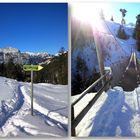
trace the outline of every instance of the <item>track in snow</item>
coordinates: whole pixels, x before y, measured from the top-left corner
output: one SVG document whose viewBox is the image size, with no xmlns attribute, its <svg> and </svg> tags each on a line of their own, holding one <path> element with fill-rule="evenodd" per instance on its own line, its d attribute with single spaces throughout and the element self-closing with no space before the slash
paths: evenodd
<svg viewBox="0 0 140 140">
<path fill-rule="evenodd" d="M 10 102 L 10 103 L 3 102 L 3 105 L 1 107 L 1 115 L 0 124 L 0 128 L 2 128 L 2 127 L 6 122 L 8 119 L 14 115 L 15 115 L 15 111 L 16 113 L 22 106 L 24 102 L 24 97 L 21 91 L 20 86 L 19 84 L 18 86 L 18 91 L 19 95 L 18 93 L 17 97 L 16 96 L 14 93 L 14 95 L 15 97 L 12 98 L 14 98 L 18 98 L 17 99 L 16 103 L 14 99 L 12 99 Z"/>
<path fill-rule="evenodd" d="M 17 100 L 13 99 L 15 98 L 10 99 L 10 105 L 9 102 L 9 98 L 7 103 L 7 101 L 4 102 L 8 105 L 8 110 L 6 114 L 6 115 L 3 113 L 0 120 L 1 122 L 0 137 L 20 136 L 24 137 L 31 136 L 53 136 L 55 137 L 66 136 L 68 131 L 68 120 L 66 115 L 65 117 L 65 113 L 61 110 L 67 110 L 67 104 L 63 103 L 63 101 L 65 97 L 63 95 L 60 103 L 59 99 L 60 94 L 56 94 L 58 93 L 54 91 L 55 87 L 58 92 L 57 87 L 62 92 L 66 93 L 65 90 L 63 91 L 60 86 L 56 86 L 49 84 L 47 85 L 35 84 L 36 90 L 36 95 L 34 99 L 34 116 L 30 115 L 31 114 L 30 105 L 30 92 L 28 88 L 30 87 L 30 84 L 26 83 L 21 83 L 17 85 L 18 90 L 16 90 L 16 85 L 13 89 L 12 85 L 8 85 L 15 91 L 14 97 L 15 95 Z M 52 108 L 54 106 L 54 110 L 48 110 L 44 103 L 48 100 L 52 101 L 50 98 L 54 99 L 55 95 L 58 97 L 58 99 L 56 99 L 56 107 L 52 104 Z M 54 96 L 48 96 L 49 93 Z M 48 93 L 46 93 L 46 88 L 48 91 Z M 11 109 L 12 106 L 13 110 L 9 110 Z M 38 95 L 38 91 L 39 89 L 39 94 Z M 6 81 L 10 81 L 9 79 Z M 42 90 L 41 92 L 40 90 L 41 88 Z M 66 105 L 65 107 L 62 106 Z"/>
</svg>

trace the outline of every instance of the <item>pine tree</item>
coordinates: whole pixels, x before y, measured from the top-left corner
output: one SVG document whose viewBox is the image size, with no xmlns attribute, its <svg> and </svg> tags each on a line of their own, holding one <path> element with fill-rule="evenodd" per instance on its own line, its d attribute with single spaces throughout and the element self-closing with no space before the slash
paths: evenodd
<svg viewBox="0 0 140 140">
<path fill-rule="evenodd" d="M 121 24 L 118 30 L 118 32 L 117 37 L 121 39 L 128 39 L 128 35 L 125 33 L 124 26 L 126 22 L 125 21 L 124 17 L 126 16 L 126 12 L 128 12 L 124 9 L 120 9 L 120 11 L 122 15 Z"/>
<path fill-rule="evenodd" d="M 19 81 L 24 81 L 24 77 L 25 79 L 24 74 L 22 67 L 22 65 L 16 64 L 14 64 L 14 68 L 16 72 L 15 73 L 15 78 Z"/>
<path fill-rule="evenodd" d="M 140 51 L 140 15 L 139 13 L 136 17 L 136 24 L 135 29 L 133 35 L 133 36 L 137 41 L 137 50 Z"/>
<path fill-rule="evenodd" d="M 10 59 L 6 65 L 5 64 L 6 68 L 6 72 L 5 70 L 6 74 L 6 77 L 14 79 L 16 79 L 16 77 L 15 73 L 16 73 L 15 69 L 15 65 L 13 61 L 13 59 Z"/>
<path fill-rule="evenodd" d="M 4 74 L 4 63 L 1 63 L 0 66 L 0 76 L 3 76 Z"/>
<path fill-rule="evenodd" d="M 127 38 L 128 40 L 128 37 L 125 32 L 124 28 L 121 27 L 123 26 L 120 26 L 118 31 L 117 36 L 118 38 L 126 40 Z"/>
<path fill-rule="evenodd" d="M 124 18 L 126 15 L 127 10 L 123 9 L 120 9 L 120 11 L 122 14 L 122 19 L 121 21 L 122 27 L 125 23 L 125 19 Z"/>
<path fill-rule="evenodd" d="M 44 69 L 42 70 L 43 76 L 44 77 L 40 77 L 40 78 L 42 82 L 42 78 L 45 82 L 56 84 L 62 84 L 66 85 L 68 82 L 68 53 L 66 53 L 68 52 L 64 53 L 58 56 L 54 57 L 48 65 L 44 66 L 43 65 Z"/>
<path fill-rule="evenodd" d="M 88 70 L 85 60 L 79 56 L 77 56 L 76 65 L 76 72 L 75 72 L 73 76 L 72 74 L 72 94 L 74 95 L 79 94 L 84 90 L 87 88 L 87 80 L 88 82 L 87 74 Z"/>
<path fill-rule="evenodd" d="M 110 20 L 113 21 L 114 21 L 114 19 L 112 15 Z"/>
<path fill-rule="evenodd" d="M 136 40 L 140 40 L 140 14 L 136 16 L 136 20 L 137 18 L 136 23 Z"/>
</svg>

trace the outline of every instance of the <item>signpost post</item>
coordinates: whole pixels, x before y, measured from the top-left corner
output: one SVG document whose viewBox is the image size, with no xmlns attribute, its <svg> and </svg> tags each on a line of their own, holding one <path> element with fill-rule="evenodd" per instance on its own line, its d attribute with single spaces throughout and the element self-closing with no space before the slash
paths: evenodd
<svg viewBox="0 0 140 140">
<path fill-rule="evenodd" d="M 39 70 L 43 69 L 43 67 L 39 65 L 24 65 L 23 68 L 24 71 L 31 71 L 31 114 L 33 117 L 33 71 L 41 71 Z"/>
</svg>

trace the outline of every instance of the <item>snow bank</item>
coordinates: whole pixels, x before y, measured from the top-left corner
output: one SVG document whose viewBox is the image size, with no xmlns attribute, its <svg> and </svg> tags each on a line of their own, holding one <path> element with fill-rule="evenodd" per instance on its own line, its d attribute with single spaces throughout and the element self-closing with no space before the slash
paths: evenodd
<svg viewBox="0 0 140 140">
<path fill-rule="evenodd" d="M 20 88 L 20 86 L 17 81 L 6 78 L 4 78 L 0 77 L 1 84 L 0 85 L 3 95 L 2 97 L 1 95 L 1 100 L 0 115 L 0 127 L 2 127 L 9 117 L 13 115 L 13 113 L 21 107 L 23 103 L 23 97 L 21 93 L 19 86 Z"/>
<path fill-rule="evenodd" d="M 13 97 L 16 92 L 17 94 L 16 90 L 17 91 L 18 84 L 17 81 L 2 77 L 0 77 L 0 87 L 1 93 L 0 100 L 0 104 L 1 106 L 1 101 L 4 100 L 11 99 L 12 97 L 12 95 Z"/>
</svg>

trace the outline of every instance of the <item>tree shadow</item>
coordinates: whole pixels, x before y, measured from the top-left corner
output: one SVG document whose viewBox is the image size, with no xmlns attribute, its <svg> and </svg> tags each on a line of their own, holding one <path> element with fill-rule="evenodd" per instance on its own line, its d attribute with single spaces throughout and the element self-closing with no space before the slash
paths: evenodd
<svg viewBox="0 0 140 140">
<path fill-rule="evenodd" d="M 92 128 L 90 132 L 89 136 L 133 136 L 135 135 L 131 132 L 130 121 L 132 118 L 133 111 L 125 102 L 125 96 L 123 93 L 114 91 L 116 92 L 112 93 L 108 93 L 107 92 L 108 96 L 105 102 L 98 112 L 95 118 L 93 118 Z"/>
</svg>

